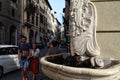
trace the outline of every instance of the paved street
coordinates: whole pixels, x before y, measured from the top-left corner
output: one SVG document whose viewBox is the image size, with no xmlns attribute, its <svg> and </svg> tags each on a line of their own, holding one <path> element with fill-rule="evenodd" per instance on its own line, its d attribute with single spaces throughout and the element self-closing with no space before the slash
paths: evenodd
<svg viewBox="0 0 120 80">
<path fill-rule="evenodd" d="M 1 80 L 22 80 L 21 73 L 21 71 L 19 70 L 15 70 L 17 71 L 10 72 L 4 75 L 2 79 L 0 79 Z M 38 75 L 36 76 L 37 78 L 37 80 L 51 80 L 43 74 L 41 68 L 41 64 L 40 66 L 40 71 Z M 42 58 L 44 56 L 47 50 L 47 48 L 42 49 L 40 51 L 42 52 L 40 54 Z M 31 78 L 31 72 L 29 72 L 29 78 Z"/>
<path fill-rule="evenodd" d="M 5 74 L 1 80 L 22 80 L 21 73 L 21 71 L 19 70 L 18 70 Z M 51 80 L 48 78 L 42 73 L 41 68 L 40 66 L 40 71 L 38 75 L 36 76 L 37 80 Z M 29 78 L 31 78 L 31 72 L 29 72 Z"/>
<path fill-rule="evenodd" d="M 15 70 L 17 71 L 10 72 L 4 75 L 2 79 L 0 79 L 1 80 L 22 80 L 21 73 L 21 71 L 19 70 Z M 37 78 L 37 80 L 52 80 L 50 79 L 46 76 L 44 75 L 41 69 L 41 63 L 40 66 L 40 71 L 38 75 L 36 76 Z M 44 47 L 46 48 L 39 50 L 41 51 L 40 56 L 41 54 L 40 58 L 44 56 L 45 56 L 45 54 L 47 51 L 47 47 Z M 66 49 L 62 48 L 61 47 L 62 52 L 65 52 Z M 29 72 L 29 78 L 31 78 L 31 72 Z"/>
</svg>

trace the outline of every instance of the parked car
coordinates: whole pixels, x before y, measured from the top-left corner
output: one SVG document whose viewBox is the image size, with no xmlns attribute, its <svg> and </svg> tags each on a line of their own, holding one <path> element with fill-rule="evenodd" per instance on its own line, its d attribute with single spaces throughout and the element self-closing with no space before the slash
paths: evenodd
<svg viewBox="0 0 120 80">
<path fill-rule="evenodd" d="M 0 45 L 0 77 L 2 77 L 2 75 L 6 73 L 20 68 L 18 58 L 17 51 L 18 53 L 18 46 L 12 45 Z"/>
</svg>

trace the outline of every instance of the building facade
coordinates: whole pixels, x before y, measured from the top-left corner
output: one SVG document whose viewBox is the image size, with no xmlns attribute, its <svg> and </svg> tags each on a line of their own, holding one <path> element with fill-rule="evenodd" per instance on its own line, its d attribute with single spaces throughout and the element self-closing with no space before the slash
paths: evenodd
<svg viewBox="0 0 120 80">
<path fill-rule="evenodd" d="M 21 34 L 21 0 L 0 0 L 0 44 L 17 44 L 19 40 L 20 36 L 19 34 Z"/>
<path fill-rule="evenodd" d="M 51 9 L 50 21 L 49 19 L 50 23 L 50 27 L 48 28 L 50 33 L 49 39 L 53 40 L 54 39 L 58 40 L 59 38 L 60 31 L 61 25 L 61 24 L 56 17 L 56 14 L 55 16 L 56 12 L 52 10 Z"/>
<path fill-rule="evenodd" d="M 56 26 L 52 26 L 52 18 L 54 18 L 50 16 L 52 16 L 51 10 L 52 11 L 51 5 L 49 4 L 48 0 L 23 0 L 23 5 L 22 10 L 23 12 L 22 17 L 23 15 L 22 19 L 23 23 L 22 30 L 22 35 L 27 36 L 28 40 L 28 42 L 34 42 L 39 43 L 43 42 L 41 43 L 46 43 L 50 36 L 51 36 L 53 35 L 50 35 L 54 33 L 50 30 L 54 27 Z"/>
<path fill-rule="evenodd" d="M 0 44 L 15 44 L 17 45 L 20 41 L 21 36 L 26 36 L 27 38 L 27 42 L 46 43 L 50 36 L 51 38 L 55 37 L 56 27 L 58 27 L 59 23 L 56 19 L 55 15 L 51 12 L 53 11 L 50 4 L 48 0 L 0 0 Z"/>
<path fill-rule="evenodd" d="M 22 19 L 23 23 L 22 30 L 22 35 L 26 36 L 28 38 L 28 42 L 33 42 L 40 43 L 40 39 L 42 34 L 41 26 L 44 27 L 43 25 L 44 23 L 43 19 L 43 15 L 41 15 L 41 13 L 42 11 L 44 15 L 45 10 L 40 7 L 43 5 L 40 4 L 42 0 L 38 1 L 40 0 L 23 0 L 22 4 L 23 3 L 22 7 L 23 5 L 22 10 Z M 45 34 L 44 30 L 43 31 Z"/>
</svg>

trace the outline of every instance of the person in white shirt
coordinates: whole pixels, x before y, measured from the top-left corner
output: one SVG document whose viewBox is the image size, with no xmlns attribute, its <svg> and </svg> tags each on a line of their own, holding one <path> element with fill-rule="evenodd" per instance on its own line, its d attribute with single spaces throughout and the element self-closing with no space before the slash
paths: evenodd
<svg viewBox="0 0 120 80">
<path fill-rule="evenodd" d="M 36 43 L 32 43 L 32 48 L 30 52 L 30 58 L 31 56 L 30 61 L 29 70 L 32 71 L 32 80 L 37 80 L 35 79 L 36 77 L 35 78 L 36 74 L 40 73 L 39 72 L 39 60 L 40 52 L 39 48 L 36 47 Z"/>
</svg>

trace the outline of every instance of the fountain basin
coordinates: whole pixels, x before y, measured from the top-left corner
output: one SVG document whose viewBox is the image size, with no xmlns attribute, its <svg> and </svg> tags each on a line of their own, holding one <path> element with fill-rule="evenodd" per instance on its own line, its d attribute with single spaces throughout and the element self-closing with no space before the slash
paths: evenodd
<svg viewBox="0 0 120 80">
<path fill-rule="evenodd" d="M 40 60 L 42 67 L 42 69 L 43 73 L 51 79 L 56 80 L 104 80 L 102 79 L 107 80 L 120 80 L 120 62 L 118 60 L 108 59 L 104 59 L 105 67 L 101 69 L 86 68 L 74 67 L 66 66 L 62 64 L 58 64 L 51 62 L 47 60 L 49 58 L 63 56 L 63 58 L 67 55 L 65 54 L 58 54 L 56 55 L 48 56 L 41 58 L 41 62 Z"/>
</svg>

